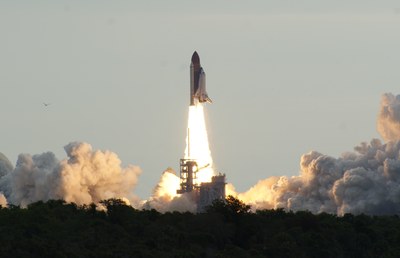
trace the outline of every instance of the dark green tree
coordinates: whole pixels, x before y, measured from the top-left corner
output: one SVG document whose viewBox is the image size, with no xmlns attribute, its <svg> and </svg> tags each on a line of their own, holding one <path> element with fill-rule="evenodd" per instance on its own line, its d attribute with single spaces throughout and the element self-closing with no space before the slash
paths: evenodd
<svg viewBox="0 0 400 258">
<path fill-rule="evenodd" d="M 246 204 L 238 199 L 231 195 L 228 195 L 224 200 L 218 199 L 213 201 L 212 205 L 208 206 L 206 210 L 208 213 L 215 212 L 223 214 L 246 214 L 250 212 L 251 206 Z"/>
</svg>

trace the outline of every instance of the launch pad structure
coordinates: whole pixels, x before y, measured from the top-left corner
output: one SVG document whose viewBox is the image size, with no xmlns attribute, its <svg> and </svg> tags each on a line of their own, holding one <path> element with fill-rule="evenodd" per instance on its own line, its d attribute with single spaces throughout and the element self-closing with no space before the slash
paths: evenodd
<svg viewBox="0 0 400 258">
<path fill-rule="evenodd" d="M 180 189 L 177 190 L 177 193 L 180 194 L 191 193 L 197 205 L 197 212 L 204 212 L 206 208 L 212 204 L 214 200 L 225 200 L 225 174 L 219 174 L 211 177 L 211 182 L 201 182 L 200 184 L 196 183 L 197 175 L 198 171 L 206 167 L 199 168 L 196 160 L 192 159 L 180 159 Z"/>
<path fill-rule="evenodd" d="M 194 159 L 180 159 L 180 187 L 181 187 L 177 192 L 178 194 L 182 194 L 186 192 L 190 192 L 194 191 L 198 189 L 198 185 L 193 183 L 197 178 L 197 172 L 198 168 L 197 163 Z"/>
</svg>

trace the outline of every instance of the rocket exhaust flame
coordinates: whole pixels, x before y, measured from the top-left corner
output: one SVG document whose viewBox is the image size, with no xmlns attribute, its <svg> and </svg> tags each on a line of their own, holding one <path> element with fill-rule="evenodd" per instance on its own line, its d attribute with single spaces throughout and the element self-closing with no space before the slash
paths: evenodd
<svg viewBox="0 0 400 258">
<path fill-rule="evenodd" d="M 204 109 L 202 104 L 196 104 L 198 105 L 189 106 L 188 133 L 186 140 L 185 159 L 192 159 L 196 161 L 197 165 L 197 178 L 193 180 L 196 185 L 202 182 L 207 182 L 211 181 L 211 177 L 214 175 L 214 171 L 212 167 L 213 163 L 211 152 L 209 146 L 208 138 L 204 116 Z"/>
</svg>

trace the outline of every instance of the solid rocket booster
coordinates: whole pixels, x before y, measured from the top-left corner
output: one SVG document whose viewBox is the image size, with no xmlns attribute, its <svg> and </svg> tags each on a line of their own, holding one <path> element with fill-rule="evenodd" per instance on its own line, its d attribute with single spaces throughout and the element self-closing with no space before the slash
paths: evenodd
<svg viewBox="0 0 400 258">
<path fill-rule="evenodd" d="M 195 51 L 192 56 L 190 68 L 190 105 L 192 106 L 196 104 L 197 102 L 201 103 L 205 102 L 212 103 L 212 101 L 208 96 L 206 90 L 206 80 L 204 71 L 200 64 L 200 60 L 199 56 L 196 51 Z"/>
</svg>

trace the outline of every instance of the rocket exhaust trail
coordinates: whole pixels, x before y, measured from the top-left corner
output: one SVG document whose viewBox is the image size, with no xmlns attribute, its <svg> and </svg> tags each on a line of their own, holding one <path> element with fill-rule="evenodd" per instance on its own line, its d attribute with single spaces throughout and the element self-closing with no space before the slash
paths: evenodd
<svg viewBox="0 0 400 258">
<path fill-rule="evenodd" d="M 204 116 L 204 109 L 202 104 L 196 104 L 198 105 L 189 106 L 189 112 L 188 125 L 185 154 L 185 159 L 191 159 L 196 160 L 199 171 L 197 174 L 197 182 L 194 183 L 208 182 L 214 174 L 212 167 L 213 162 L 210 149 L 209 147 L 208 138 Z"/>
</svg>

